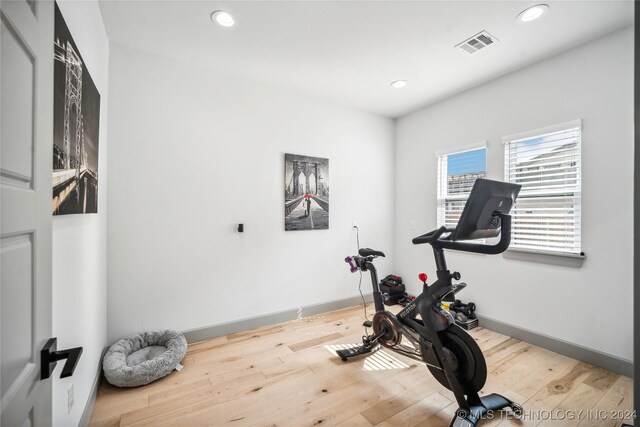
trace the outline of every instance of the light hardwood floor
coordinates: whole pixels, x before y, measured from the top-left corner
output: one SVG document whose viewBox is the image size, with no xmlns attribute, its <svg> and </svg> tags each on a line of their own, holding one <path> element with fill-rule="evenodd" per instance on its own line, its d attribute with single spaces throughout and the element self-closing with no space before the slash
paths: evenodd
<svg viewBox="0 0 640 427">
<path fill-rule="evenodd" d="M 147 386 L 131 389 L 120 389 L 102 381 L 90 426 L 326 426 L 448 426 L 457 407 L 452 393 L 440 385 L 422 364 L 384 349 L 369 356 L 343 362 L 330 351 L 332 345 L 361 343 L 363 311 L 360 306 L 191 344 L 183 363 L 185 368 Z M 528 418 L 524 420 L 509 419 L 506 412 L 493 419 L 481 422 L 479 426 L 619 426 L 621 422 L 610 418 L 628 414 L 632 406 L 632 380 L 628 378 L 482 328 L 475 328 L 471 333 L 485 353 L 489 374 L 483 393 L 500 393 L 522 404 Z"/>
</svg>

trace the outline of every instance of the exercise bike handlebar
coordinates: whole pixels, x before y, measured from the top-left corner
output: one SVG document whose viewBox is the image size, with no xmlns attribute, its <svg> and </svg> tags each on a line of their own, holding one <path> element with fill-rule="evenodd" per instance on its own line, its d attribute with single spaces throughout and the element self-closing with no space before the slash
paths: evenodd
<svg viewBox="0 0 640 427">
<path fill-rule="evenodd" d="M 448 231 L 444 225 L 439 228 L 431 231 L 415 238 L 411 240 L 413 244 L 421 244 L 430 243 L 435 241 L 439 239 L 441 235 Z"/>
<path fill-rule="evenodd" d="M 443 226 L 438 229 L 417 237 L 411 241 L 415 244 L 431 243 L 434 247 L 469 252 L 487 254 L 493 255 L 502 253 L 509 247 L 511 238 L 511 216 L 496 212 L 495 216 L 499 217 L 501 221 L 500 234 L 500 240 L 494 245 L 489 245 L 457 242 L 439 238 L 445 233 L 450 230 Z"/>
</svg>

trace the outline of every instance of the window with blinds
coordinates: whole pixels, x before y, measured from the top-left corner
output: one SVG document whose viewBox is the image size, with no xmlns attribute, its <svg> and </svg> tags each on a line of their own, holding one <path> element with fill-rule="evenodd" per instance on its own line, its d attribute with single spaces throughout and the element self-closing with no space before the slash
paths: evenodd
<svg viewBox="0 0 640 427">
<path fill-rule="evenodd" d="M 504 139 L 505 157 L 505 181 L 523 185 L 512 211 L 512 233 L 511 248 L 535 252 L 581 256 L 581 155 L 581 122 L 577 121 L 536 132 Z"/>
<path fill-rule="evenodd" d="M 437 200 L 437 220 L 439 226 L 454 227 L 456 226 L 470 192 L 477 178 L 482 178 L 486 176 L 486 146 L 452 153 L 438 155 Z"/>
</svg>

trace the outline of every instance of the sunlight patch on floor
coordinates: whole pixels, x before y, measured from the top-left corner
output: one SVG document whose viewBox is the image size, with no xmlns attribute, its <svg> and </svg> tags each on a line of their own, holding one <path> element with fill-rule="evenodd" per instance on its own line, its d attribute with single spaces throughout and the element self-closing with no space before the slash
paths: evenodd
<svg viewBox="0 0 640 427">
<path fill-rule="evenodd" d="M 375 370 L 379 370 L 402 369 L 410 367 L 406 364 L 383 350 L 379 350 L 366 357 L 363 369 L 368 371 Z"/>
<path fill-rule="evenodd" d="M 297 311 L 296 321 L 297 320 L 307 323 L 324 323 L 327 321 L 327 317 L 323 315 L 307 316 L 305 316 L 303 311 L 303 307 L 299 307 Z"/>
<path fill-rule="evenodd" d="M 410 366 L 391 355 L 382 349 L 378 349 L 367 355 L 360 356 L 364 361 L 363 370 L 369 371 L 373 371 L 410 368 L 408 367 Z M 326 350 L 337 357 L 338 357 L 336 351 L 358 347 L 362 344 L 331 344 L 323 346 Z"/>
</svg>

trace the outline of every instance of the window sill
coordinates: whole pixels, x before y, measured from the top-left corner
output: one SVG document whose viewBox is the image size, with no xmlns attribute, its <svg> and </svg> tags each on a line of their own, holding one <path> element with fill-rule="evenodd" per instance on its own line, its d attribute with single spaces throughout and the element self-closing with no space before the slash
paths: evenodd
<svg viewBox="0 0 640 427">
<path fill-rule="evenodd" d="M 512 260 L 560 266 L 578 268 L 582 267 L 583 262 L 586 257 L 585 255 L 553 253 L 527 249 L 511 248 L 503 253 L 503 257 Z"/>
<path fill-rule="evenodd" d="M 585 259 L 586 255 L 582 251 L 581 254 L 561 253 L 545 251 L 541 251 L 532 249 L 510 248 L 506 250 L 509 252 L 528 253 L 556 257 L 563 257 L 581 259 Z"/>
</svg>

